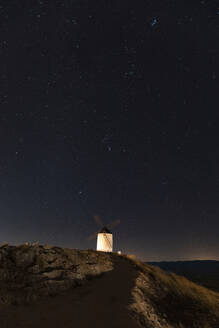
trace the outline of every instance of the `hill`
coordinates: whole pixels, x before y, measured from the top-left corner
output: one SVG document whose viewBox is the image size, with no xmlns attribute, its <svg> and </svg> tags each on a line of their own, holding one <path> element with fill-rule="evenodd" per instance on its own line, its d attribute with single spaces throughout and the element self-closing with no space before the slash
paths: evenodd
<svg viewBox="0 0 219 328">
<path fill-rule="evenodd" d="M 171 273 L 167 273 L 156 267 L 115 254 L 110 254 L 88 250 L 83 251 L 56 247 L 23 245 L 15 247 L 16 246 L 5 246 L 0 248 L 0 308 L 1 328 L 10 328 L 14 327 L 27 328 L 37 327 L 46 328 L 63 327 L 67 328 L 74 327 L 120 327 L 133 328 L 137 327 L 158 328 L 219 328 L 219 294 L 197 285 L 183 277 Z"/>
<path fill-rule="evenodd" d="M 157 266 L 164 270 L 173 272 L 177 274 L 182 275 L 186 277 L 194 282 L 204 286 L 215 291 L 219 292 L 219 261 L 201 261 L 195 260 L 197 261 L 190 261 L 158 262 L 150 262 L 149 264 Z"/>
</svg>

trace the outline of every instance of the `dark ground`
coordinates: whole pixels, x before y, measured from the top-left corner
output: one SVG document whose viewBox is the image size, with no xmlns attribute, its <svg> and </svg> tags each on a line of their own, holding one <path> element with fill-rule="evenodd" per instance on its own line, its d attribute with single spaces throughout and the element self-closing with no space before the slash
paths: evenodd
<svg viewBox="0 0 219 328">
<path fill-rule="evenodd" d="M 115 263 L 115 269 L 105 274 L 98 278 L 91 280 L 83 286 L 71 290 L 53 298 L 45 299 L 35 304 L 19 306 L 0 306 L 0 316 L 1 328 L 70 328 L 76 327 L 81 328 L 93 327 L 97 328 L 101 327 L 117 328 L 121 327 L 130 328 L 135 328 L 139 327 L 131 315 L 131 313 L 127 308 L 131 301 L 131 291 L 134 286 L 137 272 L 133 268 L 126 260 L 121 260 Z"/>
</svg>

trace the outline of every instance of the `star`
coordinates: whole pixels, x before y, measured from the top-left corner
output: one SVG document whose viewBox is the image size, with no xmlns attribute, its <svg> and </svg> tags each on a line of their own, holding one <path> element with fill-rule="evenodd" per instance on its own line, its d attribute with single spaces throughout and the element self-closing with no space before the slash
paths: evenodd
<svg viewBox="0 0 219 328">
<path fill-rule="evenodd" d="M 152 28 L 153 27 L 158 24 L 158 19 L 156 18 L 154 18 L 151 24 Z"/>
</svg>

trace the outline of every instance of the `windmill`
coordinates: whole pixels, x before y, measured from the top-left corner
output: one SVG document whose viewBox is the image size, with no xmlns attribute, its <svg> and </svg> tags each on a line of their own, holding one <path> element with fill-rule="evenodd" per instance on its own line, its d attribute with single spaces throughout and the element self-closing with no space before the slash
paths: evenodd
<svg viewBox="0 0 219 328">
<path fill-rule="evenodd" d="M 97 237 L 97 245 L 96 249 L 97 251 L 112 252 L 113 250 L 113 236 L 111 230 L 117 226 L 120 222 L 120 220 L 113 221 L 112 223 L 108 225 L 104 225 L 101 220 L 99 216 L 94 216 L 94 218 L 97 224 L 100 228 L 101 229 L 97 232 L 91 235 L 88 239 L 91 240 Z"/>
</svg>

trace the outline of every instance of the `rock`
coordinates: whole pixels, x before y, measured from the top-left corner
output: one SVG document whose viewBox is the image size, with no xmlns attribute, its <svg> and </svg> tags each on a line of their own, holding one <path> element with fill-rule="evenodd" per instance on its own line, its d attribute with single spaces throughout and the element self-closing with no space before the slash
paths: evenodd
<svg viewBox="0 0 219 328">
<path fill-rule="evenodd" d="M 61 275 L 62 277 L 64 271 L 62 270 L 52 270 L 54 271 L 47 272 L 43 272 L 42 274 L 43 276 L 48 278 L 49 279 L 56 279 L 61 278 Z"/>
<path fill-rule="evenodd" d="M 0 298 L 0 303 L 9 304 L 20 304 L 34 301 L 38 298 L 56 294 L 62 291 L 85 282 L 88 278 L 102 274 L 113 269 L 112 260 L 110 254 L 103 253 L 90 250 L 83 250 L 69 249 L 44 245 L 32 244 L 28 244 L 17 246 L 12 246 L 4 245 L 4 247 L 0 247 Z"/>
<path fill-rule="evenodd" d="M 36 255 L 35 249 L 30 247 L 31 248 L 25 249 L 19 249 L 15 254 L 14 259 L 15 257 L 16 266 L 25 268 L 34 264 L 35 263 L 35 259 Z"/>
</svg>

